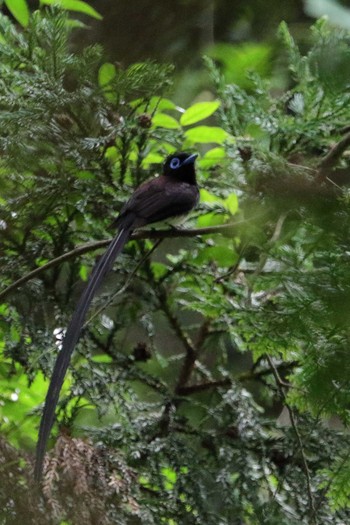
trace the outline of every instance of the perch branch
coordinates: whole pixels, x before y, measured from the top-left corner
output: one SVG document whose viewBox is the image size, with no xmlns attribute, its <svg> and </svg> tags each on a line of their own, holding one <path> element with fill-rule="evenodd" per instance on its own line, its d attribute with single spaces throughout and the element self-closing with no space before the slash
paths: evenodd
<svg viewBox="0 0 350 525">
<path fill-rule="evenodd" d="M 90 242 L 80 246 L 68 252 L 29 272 L 0 292 L 0 302 L 8 295 L 19 287 L 35 277 L 48 270 L 73 258 L 98 249 L 107 247 L 112 239 L 105 239 L 103 240 Z M 162 230 L 138 231 L 132 234 L 131 240 L 142 239 L 160 239 L 180 237 L 189 237 L 200 236 L 208 234 L 228 234 L 233 231 L 238 223 L 203 228 L 176 230 L 178 229 Z"/>
</svg>

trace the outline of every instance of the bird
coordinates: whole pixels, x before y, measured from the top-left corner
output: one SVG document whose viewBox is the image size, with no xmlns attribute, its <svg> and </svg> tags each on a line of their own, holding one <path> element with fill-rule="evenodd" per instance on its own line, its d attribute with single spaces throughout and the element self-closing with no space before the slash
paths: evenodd
<svg viewBox="0 0 350 525">
<path fill-rule="evenodd" d="M 115 222 L 117 233 L 102 256 L 96 264 L 91 273 L 89 280 L 79 299 L 65 334 L 62 345 L 55 363 L 47 393 L 39 428 L 34 471 L 34 477 L 39 483 L 43 473 L 44 459 L 48 440 L 55 418 L 56 407 L 67 369 L 74 349 L 79 339 L 89 306 L 104 277 L 111 269 L 115 260 L 122 250 L 134 230 L 161 222 L 171 225 L 176 221 L 184 217 L 195 208 L 199 200 L 199 190 L 196 179 L 195 162 L 198 155 L 184 152 L 179 152 L 168 156 L 163 165 L 162 174 L 141 184 L 132 194 L 128 201 L 123 206 Z"/>
</svg>

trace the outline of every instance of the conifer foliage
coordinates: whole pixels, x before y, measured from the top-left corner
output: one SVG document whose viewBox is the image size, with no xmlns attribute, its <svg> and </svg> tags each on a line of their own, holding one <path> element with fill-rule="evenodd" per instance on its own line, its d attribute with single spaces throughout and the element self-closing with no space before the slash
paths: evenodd
<svg viewBox="0 0 350 525">
<path fill-rule="evenodd" d="M 323 19 L 311 29 L 312 46 L 304 56 L 283 23 L 278 33 L 282 44 L 271 80 L 250 71 L 244 88 L 228 82 L 226 69 L 206 57 L 214 99 L 181 110 L 168 98 L 173 68 L 153 63 L 135 64 L 127 68 L 106 62 L 102 48 L 93 45 L 77 55 L 70 50 L 70 26 L 65 15 L 52 9 L 32 14 L 25 30 L 19 30 L 4 16 L 0 16 L 0 233 L 1 237 L 0 344 L 0 514 L 2 523 L 210 524 L 245 525 L 343 524 L 349 522 L 350 470 L 348 425 L 349 419 L 350 203 L 349 192 L 349 34 L 331 29 Z M 63 390 L 41 490 L 32 481 L 33 453 L 40 410 L 59 344 L 83 284 L 96 259 L 98 249 L 108 244 L 111 224 L 133 187 L 158 171 L 164 156 L 178 149 L 201 150 L 198 166 L 202 204 L 184 231 L 136 233 L 95 300 Z M 284 79 L 285 90 L 277 89 L 276 78 Z"/>
</svg>

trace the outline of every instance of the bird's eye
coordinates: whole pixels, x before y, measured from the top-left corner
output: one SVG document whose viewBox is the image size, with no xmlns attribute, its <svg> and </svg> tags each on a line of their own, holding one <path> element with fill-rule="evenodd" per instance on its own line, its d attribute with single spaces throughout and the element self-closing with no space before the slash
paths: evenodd
<svg viewBox="0 0 350 525">
<path fill-rule="evenodd" d="M 173 169 L 177 169 L 180 165 L 180 159 L 176 157 L 172 159 L 170 163 L 170 168 Z"/>
</svg>

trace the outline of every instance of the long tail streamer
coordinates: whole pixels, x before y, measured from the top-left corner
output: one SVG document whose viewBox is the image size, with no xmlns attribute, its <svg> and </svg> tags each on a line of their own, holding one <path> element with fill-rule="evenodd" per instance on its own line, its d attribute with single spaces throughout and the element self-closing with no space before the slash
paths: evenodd
<svg viewBox="0 0 350 525">
<path fill-rule="evenodd" d="M 100 285 L 104 277 L 112 267 L 115 260 L 129 238 L 131 231 L 131 227 L 125 227 L 120 229 L 117 235 L 113 240 L 105 253 L 98 262 L 93 270 L 88 283 L 80 298 L 67 330 L 63 343 L 55 364 L 49 388 L 46 397 L 45 404 L 40 424 L 38 441 L 36 451 L 36 460 L 34 474 L 37 481 L 41 479 L 46 448 L 52 426 L 54 422 L 56 407 L 67 369 L 69 365 L 72 353 L 79 338 L 86 315 L 88 309 L 95 293 Z"/>
</svg>

